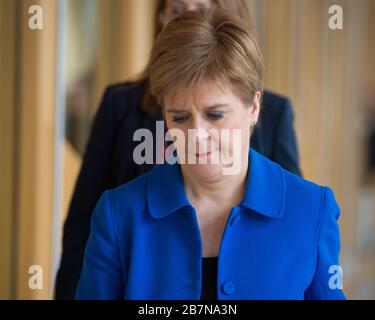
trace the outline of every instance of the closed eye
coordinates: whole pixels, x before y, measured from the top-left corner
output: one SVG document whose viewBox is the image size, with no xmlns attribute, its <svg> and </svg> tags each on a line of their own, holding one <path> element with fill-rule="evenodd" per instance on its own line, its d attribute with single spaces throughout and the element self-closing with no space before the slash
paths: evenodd
<svg viewBox="0 0 375 320">
<path fill-rule="evenodd" d="M 187 115 L 175 115 L 172 117 L 172 121 L 176 123 L 182 123 L 186 121 L 187 119 L 188 121 L 189 116 Z"/>
<path fill-rule="evenodd" d="M 211 120 L 216 121 L 222 119 L 224 116 L 224 112 L 212 111 L 207 113 L 207 117 Z"/>
</svg>

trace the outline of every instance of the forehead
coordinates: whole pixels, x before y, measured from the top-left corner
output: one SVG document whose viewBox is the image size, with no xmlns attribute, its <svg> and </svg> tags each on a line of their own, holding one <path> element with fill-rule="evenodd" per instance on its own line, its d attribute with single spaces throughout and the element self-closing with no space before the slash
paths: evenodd
<svg viewBox="0 0 375 320">
<path fill-rule="evenodd" d="M 209 106 L 215 104 L 221 103 L 225 103 L 229 104 L 239 100 L 239 99 L 228 85 L 217 82 L 209 81 L 204 81 L 199 84 L 193 87 L 189 88 L 183 88 L 175 90 L 165 97 L 164 102 L 165 102 L 164 106 L 168 108 L 168 107 L 179 108 L 185 108 L 193 106 L 200 107 Z"/>
</svg>

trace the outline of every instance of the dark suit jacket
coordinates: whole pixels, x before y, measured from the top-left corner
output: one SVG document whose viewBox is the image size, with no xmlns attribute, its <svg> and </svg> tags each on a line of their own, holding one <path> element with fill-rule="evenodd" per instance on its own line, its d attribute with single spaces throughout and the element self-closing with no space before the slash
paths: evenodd
<svg viewBox="0 0 375 320">
<path fill-rule="evenodd" d="M 55 293 L 56 299 L 74 299 L 76 287 L 78 282 L 82 266 L 85 247 L 90 231 L 90 223 L 93 210 L 102 193 L 106 190 L 119 186 L 150 170 L 152 165 L 136 165 L 133 160 L 133 151 L 138 142 L 133 141 L 133 133 L 140 128 L 148 128 L 155 134 L 157 120 L 162 120 L 161 111 L 155 116 L 150 116 L 139 107 L 144 91 L 144 84 L 124 83 L 107 88 L 95 118 L 72 199 L 67 219 L 64 226 L 62 259 L 56 280 Z M 288 99 L 266 91 L 263 98 L 263 108 L 259 123 L 252 136 L 251 145 L 254 149 L 293 173 L 300 175 L 296 138 L 293 126 L 293 115 L 291 105 Z"/>
</svg>

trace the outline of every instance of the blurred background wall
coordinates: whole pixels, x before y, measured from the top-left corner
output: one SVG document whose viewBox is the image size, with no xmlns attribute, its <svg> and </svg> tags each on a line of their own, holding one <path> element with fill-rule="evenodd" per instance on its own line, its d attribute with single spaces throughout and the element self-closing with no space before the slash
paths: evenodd
<svg viewBox="0 0 375 320">
<path fill-rule="evenodd" d="M 54 279 L 60 257 L 62 228 L 92 121 L 105 87 L 109 84 L 135 78 L 145 67 L 154 36 L 154 18 L 158 0 L 0 0 L 0 299 L 48 299 L 52 297 Z M 257 35 L 266 60 L 266 88 L 288 96 L 292 99 L 303 173 L 305 177 L 318 183 L 332 186 L 342 210 L 341 218 L 342 262 L 344 273 L 344 288 L 349 298 L 375 298 L 375 176 L 371 168 L 369 146 L 375 124 L 375 0 L 250 0 Z M 344 14 L 344 30 L 331 30 L 328 26 L 328 8 L 333 4 L 341 4 Z M 29 7 L 36 4 L 43 8 L 44 25 L 42 30 L 28 29 Z M 40 265 L 43 269 L 43 290 L 30 290 L 28 285 L 30 265 Z"/>
</svg>

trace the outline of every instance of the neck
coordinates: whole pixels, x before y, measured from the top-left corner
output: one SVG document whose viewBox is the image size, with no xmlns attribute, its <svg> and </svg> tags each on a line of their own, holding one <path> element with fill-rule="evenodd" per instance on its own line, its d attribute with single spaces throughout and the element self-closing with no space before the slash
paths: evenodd
<svg viewBox="0 0 375 320">
<path fill-rule="evenodd" d="M 220 176 L 219 178 L 212 181 L 203 180 L 198 177 L 190 175 L 188 175 L 182 167 L 182 173 L 185 184 L 185 190 L 188 197 L 191 202 L 211 201 L 220 205 L 224 205 L 235 206 L 239 204 L 243 197 L 246 189 L 246 180 L 248 168 L 248 157 L 245 157 L 242 162 L 241 169 L 239 173 L 235 175 Z"/>
</svg>

